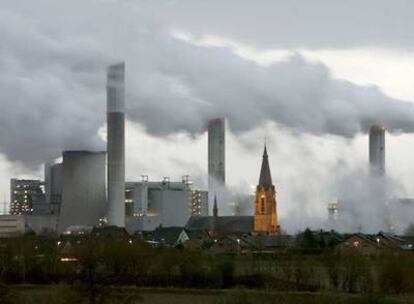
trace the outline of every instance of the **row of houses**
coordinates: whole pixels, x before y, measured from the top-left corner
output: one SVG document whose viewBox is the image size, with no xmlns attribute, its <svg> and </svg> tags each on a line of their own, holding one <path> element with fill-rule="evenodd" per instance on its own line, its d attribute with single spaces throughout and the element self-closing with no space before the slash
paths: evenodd
<svg viewBox="0 0 414 304">
<path fill-rule="evenodd" d="M 311 252 L 316 252 L 326 250 L 333 250 L 345 254 L 355 253 L 366 255 L 373 255 L 403 251 L 414 251 L 414 237 L 390 235 L 382 232 L 372 235 L 357 233 L 358 234 L 343 235 L 333 232 L 326 232 L 318 231 L 311 233 L 324 240 L 324 246 L 320 246 L 310 247 L 303 241 L 303 237 L 299 236 L 279 235 L 280 236 L 259 235 L 255 235 L 243 233 L 233 234 L 213 234 L 206 230 L 188 230 L 184 228 L 173 227 L 171 228 L 159 228 L 151 232 L 141 234 L 140 237 L 145 241 L 155 246 L 178 247 L 205 250 L 215 253 L 238 253 L 242 254 L 257 253 L 273 253 L 277 252 L 282 253 L 289 250 L 297 250 Z"/>
<path fill-rule="evenodd" d="M 285 252 L 291 250 L 297 250 L 311 252 L 320 252 L 324 250 L 333 250 L 343 253 L 357 253 L 367 255 L 372 255 L 402 251 L 414 251 L 414 236 L 397 236 L 381 232 L 377 234 L 364 234 L 360 233 L 344 235 L 331 231 L 312 231 L 308 230 L 296 236 L 282 235 L 275 236 L 267 235 L 253 235 L 250 231 L 252 224 L 251 217 L 219 217 L 215 219 L 211 217 L 194 218 L 186 227 L 159 227 L 153 231 L 141 232 L 131 235 L 123 228 L 109 227 L 93 228 L 80 226 L 74 227 L 61 237 L 61 239 L 75 239 L 81 236 L 91 234 L 104 238 L 110 237 L 130 239 L 139 239 L 153 246 L 162 247 L 176 247 L 189 248 L 197 250 L 206 250 L 213 253 L 237 253 L 241 254 Z"/>
</svg>

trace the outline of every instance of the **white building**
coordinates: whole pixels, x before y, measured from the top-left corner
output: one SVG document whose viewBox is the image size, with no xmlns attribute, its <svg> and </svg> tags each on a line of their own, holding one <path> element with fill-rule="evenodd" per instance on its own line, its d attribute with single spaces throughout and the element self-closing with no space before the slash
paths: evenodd
<svg viewBox="0 0 414 304">
<path fill-rule="evenodd" d="M 23 215 L 0 215 L 0 238 L 11 237 L 19 236 L 24 234 L 25 232 L 25 216 Z"/>
</svg>

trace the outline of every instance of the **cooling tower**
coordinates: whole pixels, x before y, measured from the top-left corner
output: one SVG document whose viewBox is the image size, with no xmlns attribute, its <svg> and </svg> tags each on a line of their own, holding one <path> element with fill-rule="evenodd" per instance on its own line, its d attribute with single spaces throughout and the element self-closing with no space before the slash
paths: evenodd
<svg viewBox="0 0 414 304">
<path fill-rule="evenodd" d="M 208 122 L 208 176 L 209 190 L 211 199 L 219 189 L 225 185 L 225 118 L 216 118 L 218 119 L 213 119 Z"/>
<path fill-rule="evenodd" d="M 375 125 L 370 128 L 369 139 L 369 159 L 371 172 L 372 174 L 380 176 L 385 174 L 385 129 L 383 126 Z"/>
<path fill-rule="evenodd" d="M 99 220 L 105 216 L 106 209 L 105 176 L 105 152 L 75 151 L 65 151 L 63 154 L 63 180 L 62 199 L 58 224 L 58 229 L 60 233 L 70 226 L 93 226 L 98 224 Z"/>
<path fill-rule="evenodd" d="M 125 78 L 125 66 L 123 62 L 109 67 L 107 71 L 107 172 L 108 194 L 108 205 L 107 216 L 108 224 L 120 227 L 125 227 L 125 133 L 124 117 L 125 107 L 125 90 L 124 86 Z"/>
</svg>

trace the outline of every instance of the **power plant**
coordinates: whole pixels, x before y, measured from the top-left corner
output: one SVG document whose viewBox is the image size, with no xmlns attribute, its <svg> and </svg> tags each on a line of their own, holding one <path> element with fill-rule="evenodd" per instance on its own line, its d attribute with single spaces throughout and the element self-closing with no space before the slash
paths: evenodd
<svg viewBox="0 0 414 304">
<path fill-rule="evenodd" d="M 109 225 L 121 227 L 125 227 L 125 211 L 124 207 L 125 197 L 125 111 L 125 63 L 119 63 L 109 67 L 107 71 L 107 181 L 108 189 L 107 193 L 108 197 L 107 221 Z"/>
<path fill-rule="evenodd" d="M 220 196 L 226 186 L 226 118 L 215 118 L 208 121 L 208 191 L 193 188 L 188 176 L 184 176 L 182 181 L 172 181 L 167 177 L 160 181 L 148 181 L 148 175 L 140 181 L 125 182 L 125 63 L 118 63 L 108 67 L 106 72 L 107 141 L 107 150 L 99 152 L 76 150 L 62 152 L 63 159 L 62 163 L 49 162 L 45 164 L 45 180 L 11 179 L 10 208 L 17 231 L 21 229 L 21 220 L 36 233 L 45 229 L 55 230 L 61 233 L 79 227 L 90 227 L 102 225 L 121 227 L 132 233 L 139 231 L 150 231 L 158 228 L 185 227 L 191 230 L 208 230 L 244 233 L 260 236 L 275 236 L 281 233 L 277 210 L 276 189 L 272 182 L 266 144 L 264 150 L 259 180 L 255 195 L 251 200 L 254 207 L 254 216 L 218 216 Z M 373 125 L 369 132 L 369 160 L 372 185 L 370 191 L 379 203 L 386 203 L 385 178 L 385 128 L 380 125 Z M 338 220 L 338 203 L 328 204 L 328 217 L 332 227 Z M 209 216 L 209 203 L 213 204 L 214 199 L 213 217 Z"/>
</svg>

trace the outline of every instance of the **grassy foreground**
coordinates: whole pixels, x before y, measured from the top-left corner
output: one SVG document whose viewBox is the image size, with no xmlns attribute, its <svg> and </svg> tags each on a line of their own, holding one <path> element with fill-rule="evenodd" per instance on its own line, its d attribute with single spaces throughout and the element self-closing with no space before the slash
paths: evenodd
<svg viewBox="0 0 414 304">
<path fill-rule="evenodd" d="M 278 292 L 262 290 L 228 289 L 215 290 L 197 289 L 157 288 L 115 287 L 109 287 L 95 289 L 92 296 L 91 291 L 85 288 L 60 284 L 43 286 L 35 285 L 18 285 L 0 288 L 0 303 L 5 304 L 11 303 L 22 304 L 69 304 L 76 303 L 123 304 L 144 303 L 159 304 L 163 303 L 180 304 L 192 303 L 203 304 L 221 304 L 276 303 L 281 304 L 285 303 L 302 304 L 324 303 L 329 304 L 354 303 L 352 304 L 378 303 L 391 304 L 395 303 L 414 304 L 414 295 L 396 296 L 384 296 L 372 294 L 354 294 L 319 292 Z"/>
</svg>

